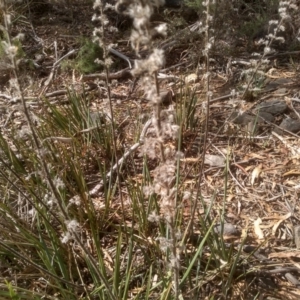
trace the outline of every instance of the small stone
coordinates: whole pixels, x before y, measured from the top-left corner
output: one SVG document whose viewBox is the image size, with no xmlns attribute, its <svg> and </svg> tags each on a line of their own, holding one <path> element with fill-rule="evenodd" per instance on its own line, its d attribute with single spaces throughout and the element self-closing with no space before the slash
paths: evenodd
<svg viewBox="0 0 300 300">
<path fill-rule="evenodd" d="M 163 6 L 168 7 L 177 8 L 181 6 L 181 2 L 183 1 L 179 0 L 166 0 L 165 3 L 165 5 Z"/>
<path fill-rule="evenodd" d="M 268 101 L 266 101 L 262 102 L 257 108 L 256 110 L 260 112 L 269 113 L 275 116 L 276 115 L 280 114 L 286 111 L 288 107 L 287 108 L 287 104 L 283 101 L 276 99 Z"/>
<path fill-rule="evenodd" d="M 225 165 L 225 160 L 223 156 L 219 155 L 206 154 L 204 163 L 210 165 L 212 167 L 221 167 Z"/>
<path fill-rule="evenodd" d="M 235 226 L 230 223 L 224 223 L 223 226 L 223 236 L 239 236 L 240 234 L 240 233 L 236 228 Z M 221 234 L 222 230 L 222 225 L 220 224 L 221 225 L 216 225 L 214 228 L 215 233 Z"/>
<path fill-rule="evenodd" d="M 253 118 L 252 116 L 246 113 L 240 114 L 236 111 L 234 112 L 233 112 L 230 118 L 231 121 L 235 124 L 243 125 L 247 125 Z"/>
<path fill-rule="evenodd" d="M 266 84 L 264 91 L 268 90 L 272 90 L 276 89 L 276 94 L 283 94 L 287 92 L 287 89 L 282 86 L 284 86 L 292 83 L 293 81 L 292 79 L 288 78 L 279 78 L 277 79 L 270 79 Z"/>
<path fill-rule="evenodd" d="M 259 116 L 261 121 L 263 121 L 264 120 L 269 122 L 273 122 L 275 118 L 272 114 L 268 113 L 268 112 L 261 111 L 258 113 L 258 117 Z"/>
<path fill-rule="evenodd" d="M 288 91 L 288 89 L 286 88 L 279 88 L 281 89 L 277 89 L 276 92 L 277 95 L 281 95 L 279 94 L 285 95 Z"/>
<path fill-rule="evenodd" d="M 197 74 L 193 73 L 188 75 L 185 77 L 185 83 L 188 84 L 195 83 L 198 79 L 198 78 Z"/>
<path fill-rule="evenodd" d="M 296 133 L 300 131 L 300 120 L 295 120 L 289 117 L 288 117 L 284 119 L 279 126 L 281 128 L 275 128 L 275 130 L 274 131 L 279 134 L 284 134 L 284 131 L 279 129 L 282 128 L 293 133 Z"/>
<path fill-rule="evenodd" d="M 259 116 L 252 116 L 252 119 L 247 126 L 247 131 L 251 133 L 256 134 L 261 126 L 262 125 L 266 122 L 265 121 L 272 123 L 273 122 L 275 117 L 271 114 L 263 111 L 260 111 L 258 115 Z"/>
<path fill-rule="evenodd" d="M 164 105 L 168 106 L 169 105 L 172 103 L 172 92 L 169 90 L 164 91 L 166 90 L 160 92 L 161 104 Z"/>
<path fill-rule="evenodd" d="M 91 123 L 94 125 L 104 124 L 106 121 L 105 114 L 104 116 L 103 112 L 99 111 L 92 111 L 94 112 L 90 112 L 90 117 L 89 115 Z"/>
</svg>

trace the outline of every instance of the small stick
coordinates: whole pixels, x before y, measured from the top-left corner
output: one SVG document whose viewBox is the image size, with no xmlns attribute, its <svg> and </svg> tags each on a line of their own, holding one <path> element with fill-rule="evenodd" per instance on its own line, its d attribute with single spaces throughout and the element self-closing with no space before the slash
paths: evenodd
<svg viewBox="0 0 300 300">
<path fill-rule="evenodd" d="M 90 196 L 94 196 L 100 191 L 103 189 L 104 183 L 107 179 L 111 177 L 112 173 L 116 170 L 118 166 L 122 166 L 123 163 L 126 158 L 141 145 L 144 143 L 144 139 L 148 129 L 152 123 L 152 121 L 150 118 L 145 124 L 141 133 L 139 141 L 128 149 L 118 161 L 111 169 L 106 175 L 105 181 L 103 180 L 99 181 L 101 182 L 95 186 L 89 193 Z"/>
</svg>

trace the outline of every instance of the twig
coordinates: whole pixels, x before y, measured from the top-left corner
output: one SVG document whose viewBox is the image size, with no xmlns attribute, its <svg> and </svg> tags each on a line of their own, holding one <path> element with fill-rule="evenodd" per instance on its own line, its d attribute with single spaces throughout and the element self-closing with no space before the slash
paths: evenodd
<svg viewBox="0 0 300 300">
<path fill-rule="evenodd" d="M 64 90 L 59 90 L 47 93 L 42 97 L 46 98 L 50 98 L 54 97 L 67 95 L 69 92 L 70 91 L 66 89 Z M 37 96 L 30 96 L 28 97 L 24 97 L 24 101 L 25 99 L 26 101 L 26 105 L 41 105 L 41 103 L 38 103 L 39 97 Z M 7 100 L 9 100 L 8 103 L 17 103 L 21 101 L 21 98 L 19 97 L 14 97 L 4 94 L 0 94 L 0 98 L 4 98 Z M 91 85 L 83 89 L 83 92 L 88 92 L 93 90 L 98 86 L 96 85 Z M 125 98 L 123 96 L 112 92 L 112 96 L 121 98 Z M 69 101 L 70 100 L 62 101 L 64 100 L 60 100 L 60 104 L 64 103 Z M 56 101 L 52 100 L 51 104 L 56 103 Z M 35 102 L 30 102 L 26 100 L 33 100 Z"/>
<path fill-rule="evenodd" d="M 2 124 L 2 127 L 6 127 L 8 123 L 14 112 L 18 111 L 16 110 L 12 110 L 8 115 L 4 124 L 3 126 Z"/>
<path fill-rule="evenodd" d="M 281 141 L 293 154 L 293 155 L 298 154 L 299 154 L 299 150 L 298 149 L 294 149 L 292 146 L 287 143 L 285 139 L 278 134 L 276 132 L 272 131 L 272 135 L 273 135 Z"/>
<path fill-rule="evenodd" d="M 50 84 L 53 79 L 54 75 L 55 70 L 56 72 L 57 67 L 60 63 L 63 60 L 73 54 L 78 50 L 74 49 L 70 51 L 65 55 L 56 61 L 54 63 L 51 70 L 50 75 L 49 75 L 47 80 L 45 81 L 45 85 L 38 97 L 39 98 L 43 95 L 48 88 Z"/>
<path fill-rule="evenodd" d="M 132 69 L 132 60 L 127 56 L 123 54 L 117 50 L 113 49 L 114 48 L 109 48 L 108 51 L 116 56 L 117 56 L 122 59 L 126 61 L 128 63 L 129 67 L 129 69 Z"/>
<path fill-rule="evenodd" d="M 64 137 L 60 137 L 56 136 L 58 137 L 49 137 L 44 139 L 43 142 L 44 143 L 46 141 L 52 140 L 54 141 L 58 141 L 60 142 L 69 144 L 72 143 L 73 139 L 71 138 Z"/>
<path fill-rule="evenodd" d="M 125 78 L 127 77 L 132 78 L 132 75 L 129 68 L 127 68 L 120 71 L 113 73 L 109 73 L 108 75 L 109 79 L 118 79 Z M 98 74 L 91 74 L 82 76 L 81 80 L 84 81 L 92 80 L 97 79 L 104 80 L 106 76 L 105 73 L 102 73 Z"/>
<path fill-rule="evenodd" d="M 210 106 L 211 102 L 211 98 L 210 75 L 211 77 L 210 68 L 210 52 L 208 47 L 210 35 L 209 29 L 210 21 L 208 17 L 210 13 L 210 1 L 207 1 L 206 6 L 206 21 L 205 40 L 205 44 L 206 50 L 202 52 L 204 52 L 206 67 L 206 107 L 206 111 L 205 130 L 203 142 L 203 151 L 201 155 L 202 160 L 200 163 L 200 171 L 198 179 L 196 185 L 196 198 L 194 202 L 191 206 L 191 214 L 190 219 L 186 227 L 183 237 L 181 241 L 181 245 L 185 244 L 188 236 L 189 232 L 193 230 L 193 226 L 199 195 L 201 198 L 201 182 L 203 177 L 203 173 L 205 160 L 205 155 L 209 145 L 208 141 L 209 119 Z M 199 24 L 200 27 L 200 21 Z"/>
<path fill-rule="evenodd" d="M 202 25 L 201 21 L 198 21 L 193 24 L 181 30 L 175 34 L 172 38 L 165 41 L 160 45 L 160 48 L 166 50 L 179 43 L 179 39 L 182 43 L 182 40 L 188 40 L 190 36 L 188 35 L 194 33 L 203 25 Z"/>
<path fill-rule="evenodd" d="M 128 149 L 124 154 L 118 161 L 111 169 L 111 171 L 106 174 L 105 179 L 100 181 L 100 183 L 95 186 L 89 193 L 90 196 L 94 196 L 102 190 L 104 186 L 104 182 L 108 180 L 107 179 L 111 177 L 113 172 L 116 171 L 117 167 L 119 166 L 121 167 L 126 158 L 141 145 L 144 143 L 144 139 L 148 129 L 152 123 L 152 121 L 151 119 L 147 121 L 142 130 L 139 141 Z"/>
<path fill-rule="evenodd" d="M 297 116 L 300 121 L 300 116 L 298 112 L 294 107 L 292 101 L 292 99 L 288 97 L 284 97 L 285 101 L 290 109 L 293 110 L 293 111 Z"/>
</svg>

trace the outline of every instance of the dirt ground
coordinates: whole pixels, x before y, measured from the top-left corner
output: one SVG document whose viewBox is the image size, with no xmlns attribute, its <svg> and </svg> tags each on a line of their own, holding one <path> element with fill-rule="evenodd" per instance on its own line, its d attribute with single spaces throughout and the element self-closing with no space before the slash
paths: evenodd
<svg viewBox="0 0 300 300">
<path fill-rule="evenodd" d="M 241 75 L 245 64 L 252 59 L 246 42 L 240 40 L 241 45 L 231 52 L 227 52 L 233 44 L 220 40 L 212 54 L 211 87 L 213 94 L 210 104 L 209 131 L 204 133 L 206 116 L 204 108 L 206 104 L 204 72 L 201 68 L 203 62 L 199 50 L 203 43 L 200 36 L 198 41 L 190 41 L 167 48 L 165 69 L 161 73 L 167 75 L 167 79 L 161 79 L 161 90 L 167 93 L 165 108 L 171 105 L 180 108 L 183 101 L 196 101 L 195 109 L 192 114 L 196 126 L 186 126 L 182 133 L 182 147 L 185 157 L 182 162 L 185 189 L 193 186 L 197 179 L 202 150 L 206 152 L 204 175 L 201 190 L 204 200 L 209 202 L 215 194 L 216 215 L 221 208 L 225 196 L 226 206 L 225 216 L 226 223 L 233 225 L 237 232 L 231 233 L 229 224 L 226 239 L 238 245 L 247 233 L 247 246 L 255 247 L 265 241 L 257 259 L 270 265 L 270 270 L 274 270 L 276 266 L 284 267 L 299 266 L 300 251 L 295 248 L 300 246 L 300 236 L 294 228 L 300 221 L 299 197 L 300 193 L 300 141 L 299 137 L 300 101 L 299 51 L 279 51 L 269 56 L 272 63 L 259 86 L 259 90 L 252 92 L 243 99 L 232 94 L 232 90 L 239 92 L 246 83 Z M 94 81 L 101 72 L 90 74 L 82 74 L 74 69 L 63 70 L 57 61 L 64 56 L 70 54 L 66 59 L 73 60 L 81 44 L 77 41 L 83 36 L 91 39 L 93 31 L 91 4 L 80 1 L 74 1 L 71 12 L 63 6 L 47 6 L 34 9 L 28 17 L 17 22 L 13 29 L 14 33 L 23 32 L 25 36 L 23 47 L 27 59 L 33 60 L 38 66 L 31 68 L 26 64 L 21 69 L 22 84 L 25 89 L 25 96 L 33 102 L 44 97 L 51 102 L 62 103 L 67 99 L 67 90 L 71 87 L 79 93 L 85 89 L 89 98 L 91 111 L 102 111 L 107 109 L 105 101 L 106 91 L 100 92 Z M 151 112 L 151 107 L 144 97 L 144 91 L 140 83 L 125 72 L 125 76 L 112 80 L 112 98 L 118 124 L 122 131 L 122 144 L 128 149 L 137 139 L 137 121 L 141 127 Z M 290 273 L 287 269 L 275 275 L 269 275 L 272 284 L 282 284 L 278 294 L 285 295 L 290 288 L 289 299 L 297 299 L 299 295 L 299 274 L 286 276 Z M 111 36 L 110 43 L 118 43 L 117 50 L 130 58 L 135 57 L 128 41 L 130 32 L 127 19 L 117 19 L 114 15 L 112 19 L 120 26 L 121 32 Z M 8 81 L 10 77 L 10 70 L 6 69 L 1 82 L 1 92 L 0 99 L 6 113 L 2 114 L 2 122 L 16 122 L 18 116 L 9 119 L 9 112 L 14 111 L 16 106 L 9 95 Z M 275 100 L 285 105 L 282 111 L 273 113 L 271 122 L 258 119 L 258 112 L 261 108 L 261 104 L 274 106 Z M 111 75 L 128 68 L 127 63 L 112 54 L 112 58 L 116 63 Z M 228 169 L 227 193 L 224 195 L 224 168 L 226 164 Z M 161 22 L 167 16 L 161 12 L 153 22 Z M 188 220 L 190 203 L 186 201 L 184 215 Z M 283 120 L 288 120 L 295 127 L 281 127 Z M 202 149 L 203 140 L 206 134 L 208 144 L 206 149 Z M 178 31 L 184 30 L 185 26 L 179 24 Z M 135 174 L 131 180 L 140 180 Z M 167 17 L 177 13 L 171 11 Z M 196 77 L 197 64 L 200 68 Z M 94 200 L 101 202 L 101 196 Z M 170 31 L 170 41 L 174 33 Z M 241 115 L 242 121 L 236 122 Z M 201 215 L 201 206 L 197 212 Z M 270 283 L 262 282 L 263 286 Z M 136 161 L 140 159 L 137 154 Z"/>
</svg>

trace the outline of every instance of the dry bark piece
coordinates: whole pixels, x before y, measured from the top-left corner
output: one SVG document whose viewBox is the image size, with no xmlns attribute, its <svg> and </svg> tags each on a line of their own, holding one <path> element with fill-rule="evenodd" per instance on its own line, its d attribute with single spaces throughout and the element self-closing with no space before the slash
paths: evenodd
<svg viewBox="0 0 300 300">
<path fill-rule="evenodd" d="M 294 238 L 297 250 L 298 249 L 300 249 L 300 225 L 298 225 L 294 227 Z"/>
<path fill-rule="evenodd" d="M 264 239 L 264 234 L 260 226 L 260 225 L 262 222 L 262 221 L 259 217 L 258 219 L 254 221 L 254 231 L 256 235 L 258 238 L 259 239 Z"/>
<path fill-rule="evenodd" d="M 251 177 L 251 185 L 253 186 L 255 182 L 256 179 L 258 179 L 262 170 L 262 164 L 259 164 L 257 167 L 256 166 L 252 172 Z"/>
<path fill-rule="evenodd" d="M 286 273 L 285 276 L 287 280 L 298 288 L 300 288 L 300 281 L 294 277 L 291 273 Z"/>
</svg>

